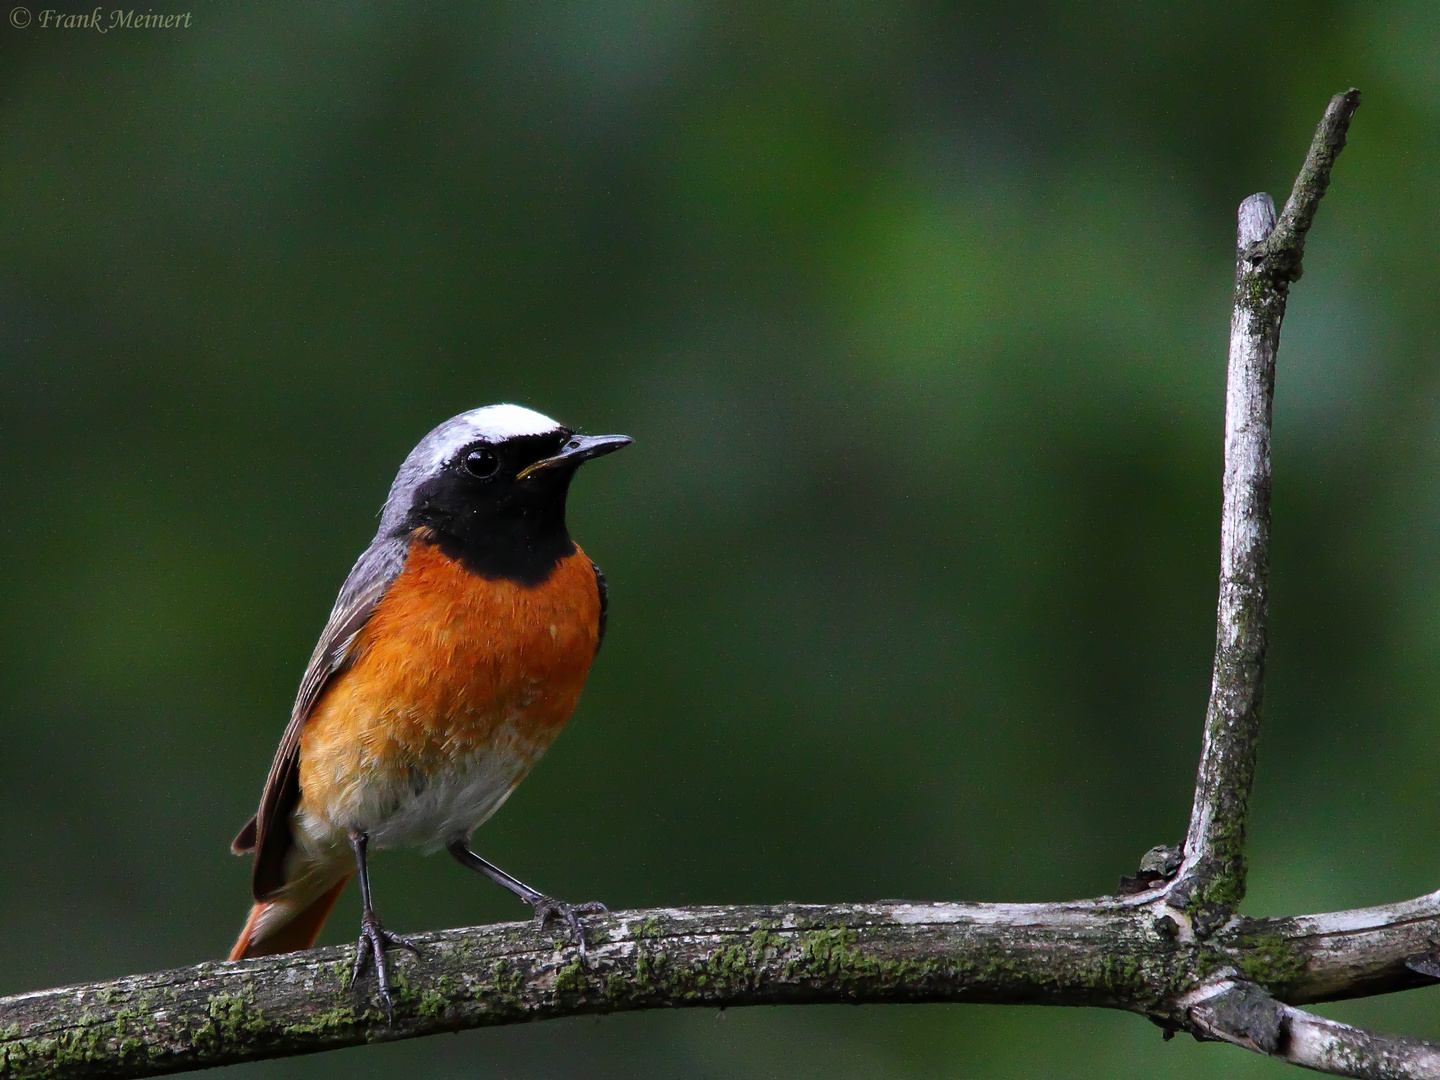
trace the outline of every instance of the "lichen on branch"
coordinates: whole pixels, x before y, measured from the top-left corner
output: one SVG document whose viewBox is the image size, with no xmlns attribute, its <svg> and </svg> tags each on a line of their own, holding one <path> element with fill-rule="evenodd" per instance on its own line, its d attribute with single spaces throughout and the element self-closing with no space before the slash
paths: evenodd
<svg viewBox="0 0 1440 1080">
<path fill-rule="evenodd" d="M 1276 359 L 1290 282 L 1299 278 L 1305 239 L 1361 96 L 1354 88 L 1331 99 L 1286 207 L 1277 220 L 1271 197 L 1261 192 L 1242 201 L 1237 217 L 1236 266 L 1226 397 L 1220 579 L 1212 686 L 1184 860 L 1170 896 L 1202 937 L 1224 923 L 1245 896 L 1249 803 L 1257 760 L 1267 638 L 1271 479 L 1271 425 Z"/>
<path fill-rule="evenodd" d="M 667 1007 L 773 1004 L 954 1002 L 1101 1006 L 1139 1012 L 1170 1028 L 1184 1029 L 1189 1021 L 1175 1003 L 1216 973 L 1234 971 L 1287 1003 L 1298 1004 L 1429 983 L 1404 963 L 1440 932 L 1440 894 L 1385 908 L 1262 922 L 1241 921 L 1204 941 L 1179 933 L 1161 894 L 1050 904 L 901 903 L 677 909 L 617 913 L 592 921 L 588 963 L 567 942 L 526 922 L 416 936 L 424 956 L 396 955 L 394 1020 L 378 1005 L 372 979 L 349 985 L 353 947 L 337 947 L 231 963 L 218 963 L 0 999 L 0 1080 L 71 1080 L 143 1076 L 460 1030 L 565 1016 Z"/>
</svg>

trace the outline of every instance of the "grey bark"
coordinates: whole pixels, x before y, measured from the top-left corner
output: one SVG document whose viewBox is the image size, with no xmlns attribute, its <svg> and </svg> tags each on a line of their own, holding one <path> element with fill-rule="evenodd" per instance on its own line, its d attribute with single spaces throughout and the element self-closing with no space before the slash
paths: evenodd
<svg viewBox="0 0 1440 1080">
<path fill-rule="evenodd" d="M 1252 983 L 1223 978 L 1193 994 L 1190 1013 L 1199 1037 L 1225 1041 L 1296 1065 L 1342 1076 L 1396 1080 L 1440 1076 L 1440 1047 L 1424 1041 L 1379 1035 L 1286 1005 Z"/>
<path fill-rule="evenodd" d="M 679 1006 L 721 1007 L 758 1004 L 955 1002 L 1102 1006 L 1138 1012 L 1170 1030 L 1221 1031 L 1203 994 L 1209 978 L 1242 977 L 1291 1006 L 1434 983 L 1406 965 L 1440 933 L 1440 893 L 1385 907 L 1276 920 L 1237 919 L 1202 942 L 1174 922 L 1163 889 L 1148 894 L 1052 904 L 885 903 L 823 906 L 724 907 L 624 912 L 591 921 L 588 965 L 560 936 L 526 922 L 418 935 L 422 957 L 395 952 L 396 1009 L 391 1023 L 375 998 L 372 978 L 348 985 L 353 947 L 335 947 L 235 963 L 217 963 L 5 998 L 0 1041 L 0 1077 L 10 1080 L 134 1077 L 479 1027 L 590 1013 Z"/>
<path fill-rule="evenodd" d="M 1331 99 L 1278 224 L 1271 198 L 1262 192 L 1245 199 L 1238 211 L 1236 272 L 1227 384 L 1220 582 L 1212 688 L 1184 861 L 1172 895 L 1176 906 L 1193 919 L 1196 932 L 1202 935 L 1223 922 L 1243 899 L 1246 887 L 1245 849 L 1251 792 L 1258 747 L 1266 646 L 1271 470 L 1270 439 L 1276 356 L 1290 283 L 1299 278 L 1305 240 L 1361 96 L 1353 88 Z"/>
<path fill-rule="evenodd" d="M 1306 1013 L 1303 1004 L 1403 990 L 1440 981 L 1440 891 L 1398 905 L 1259 921 L 1234 914 L 1245 888 L 1244 850 L 1263 684 L 1269 543 L 1270 419 L 1275 359 L 1289 284 L 1300 277 L 1304 241 L 1360 95 L 1353 90 L 1332 99 L 1286 207 L 1277 219 L 1269 196 L 1255 195 L 1241 204 L 1227 397 L 1221 576 L 1213 683 L 1191 821 L 1184 850 L 1155 848 L 1115 897 L 1051 904 L 905 903 L 677 909 L 619 913 L 589 920 L 589 960 L 556 935 L 522 923 L 419 935 L 423 956 L 395 955 L 396 1008 L 393 1020 L 376 1004 L 372 979 L 348 985 L 353 946 L 231 963 L 216 963 L 0 999 L 0 1080 L 137 1077 L 490 1025 L 635 1009 L 763 1004 L 966 1002 L 1100 1006 L 1139 1012 L 1170 1032 L 1183 1031 L 1340 1076 L 1440 1079 L 1440 1048 L 1415 1040 L 1376 1035 Z"/>
</svg>

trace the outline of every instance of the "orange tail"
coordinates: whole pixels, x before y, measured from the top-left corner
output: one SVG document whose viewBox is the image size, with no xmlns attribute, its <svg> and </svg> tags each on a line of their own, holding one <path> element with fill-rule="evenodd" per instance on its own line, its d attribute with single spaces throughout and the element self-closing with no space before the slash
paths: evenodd
<svg viewBox="0 0 1440 1080">
<path fill-rule="evenodd" d="M 253 905 L 245 925 L 228 959 L 235 960 L 276 954 L 306 949 L 312 947 L 329 913 L 349 880 L 350 874 L 345 874 L 311 899 L 291 898 L 281 895 L 272 900 L 257 902 Z"/>
</svg>

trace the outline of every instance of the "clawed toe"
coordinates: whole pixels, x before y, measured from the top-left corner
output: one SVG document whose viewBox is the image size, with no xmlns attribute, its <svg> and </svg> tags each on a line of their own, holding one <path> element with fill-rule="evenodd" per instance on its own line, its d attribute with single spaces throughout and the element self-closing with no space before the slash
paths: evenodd
<svg viewBox="0 0 1440 1080">
<path fill-rule="evenodd" d="M 557 917 L 565 922 L 572 942 L 578 946 L 582 962 L 588 959 L 586 942 L 580 920 L 580 915 L 603 913 L 608 911 L 605 905 L 599 902 L 588 902 L 572 905 L 550 897 L 542 896 L 532 902 L 536 924 L 541 928 Z"/>
<path fill-rule="evenodd" d="M 368 961 L 373 958 L 376 969 L 379 997 L 384 1005 L 388 1018 L 393 1021 L 393 1002 L 390 991 L 389 976 L 389 964 L 385 953 L 388 947 L 397 946 L 405 949 L 417 956 L 421 954 L 418 945 L 409 939 L 385 930 L 373 913 L 367 913 L 362 918 L 362 924 L 351 982 L 353 987 L 363 973 Z"/>
</svg>

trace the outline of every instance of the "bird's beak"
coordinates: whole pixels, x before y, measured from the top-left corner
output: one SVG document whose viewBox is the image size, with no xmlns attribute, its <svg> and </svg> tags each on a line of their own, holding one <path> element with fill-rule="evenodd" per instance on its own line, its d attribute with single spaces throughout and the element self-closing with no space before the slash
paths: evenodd
<svg viewBox="0 0 1440 1080">
<path fill-rule="evenodd" d="M 622 435 L 582 436 L 577 435 L 572 437 L 556 455 L 533 463 L 518 472 L 515 480 L 523 480 L 532 475 L 561 465 L 577 465 L 584 461 L 616 451 L 633 442 L 632 438 Z"/>
</svg>

